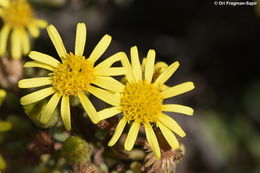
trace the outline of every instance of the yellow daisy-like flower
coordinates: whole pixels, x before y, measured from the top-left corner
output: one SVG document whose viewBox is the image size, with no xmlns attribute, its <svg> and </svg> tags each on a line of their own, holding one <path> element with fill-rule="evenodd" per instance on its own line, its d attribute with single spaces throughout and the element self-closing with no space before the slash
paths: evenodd
<svg viewBox="0 0 260 173">
<path fill-rule="evenodd" d="M 30 50 L 30 40 L 29 33 L 33 37 L 38 37 L 40 33 L 39 28 L 45 28 L 47 25 L 47 21 L 36 18 L 30 5 L 26 0 L 0 0 L 0 17 L 2 18 L 4 25 L 0 32 L 0 56 L 5 55 L 8 46 L 7 45 L 9 36 L 10 34 L 10 43 L 11 41 L 10 49 L 12 58 L 17 58 L 15 59 L 21 58 L 22 54 L 27 55 Z"/>
<path fill-rule="evenodd" d="M 179 66 L 178 61 L 168 66 L 153 82 L 153 78 L 155 70 L 154 61 L 155 63 L 155 50 L 149 50 L 146 63 L 143 72 L 140 64 L 137 47 L 132 47 L 130 52 L 132 65 L 131 65 L 126 56 L 122 60 L 123 67 L 126 67 L 126 77 L 128 81 L 124 87 L 119 90 L 113 95 L 103 90 L 103 94 L 107 97 L 100 95 L 99 98 L 114 106 L 113 107 L 105 109 L 99 112 L 99 116 L 101 120 L 111 117 L 122 112 L 122 118 L 117 126 L 114 134 L 108 145 L 112 146 L 117 142 L 123 131 L 123 130 L 127 123 L 132 124 L 124 144 L 124 148 L 129 151 L 133 148 L 136 139 L 139 131 L 140 125 L 144 125 L 147 140 L 156 156 L 160 159 L 160 148 L 155 134 L 153 128 L 154 125 L 158 126 L 167 141 L 172 148 L 175 149 L 179 147 L 179 143 L 174 134 L 175 133 L 182 137 L 186 136 L 184 132 L 175 120 L 168 116 L 162 112 L 173 112 L 191 115 L 193 114 L 193 109 L 189 107 L 177 104 L 163 104 L 164 99 L 176 96 L 194 89 L 194 84 L 191 82 L 184 83 L 165 89 L 164 83 L 169 79 Z"/>
<path fill-rule="evenodd" d="M 67 53 L 59 33 L 53 25 L 48 26 L 47 29 L 49 35 L 61 59 L 61 62 L 46 54 L 34 51 L 30 52 L 29 57 L 35 61 L 28 62 L 23 66 L 28 67 L 38 67 L 52 71 L 49 77 L 43 77 L 19 80 L 18 85 L 21 88 L 30 88 L 51 85 L 48 87 L 27 95 L 21 98 L 21 105 L 27 105 L 39 101 L 51 95 L 53 95 L 48 102 L 42 112 L 41 122 L 46 123 L 50 118 L 60 100 L 61 100 L 61 117 L 67 130 L 71 129 L 70 107 L 69 96 L 77 96 L 92 122 L 97 123 L 99 120 L 96 110 L 84 92 L 96 93 L 100 90 L 92 84 L 105 89 L 109 88 L 113 88 L 114 92 L 123 88 L 122 84 L 109 76 L 121 75 L 125 73 L 124 67 L 110 67 L 115 61 L 120 61 L 124 54 L 122 51 L 112 56 L 95 66 L 93 65 L 105 51 L 111 42 L 111 36 L 106 35 L 101 39 L 87 59 L 83 55 L 86 39 L 86 25 L 82 23 L 77 24 L 75 47 L 75 54 L 71 53 Z"/>
</svg>

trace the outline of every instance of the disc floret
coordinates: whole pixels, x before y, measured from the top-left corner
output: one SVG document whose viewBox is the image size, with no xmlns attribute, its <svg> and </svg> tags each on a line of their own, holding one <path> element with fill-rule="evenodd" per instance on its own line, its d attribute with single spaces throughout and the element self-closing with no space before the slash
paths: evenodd
<svg viewBox="0 0 260 173">
<path fill-rule="evenodd" d="M 2 16 L 5 23 L 10 25 L 14 27 L 22 27 L 26 26 L 31 23 L 31 22 L 34 18 L 33 12 L 29 3 L 26 2 L 28 1 L 23 0 L 19 0 L 17 1 L 11 1 L 9 6 L 3 10 L 3 14 Z"/>
<path fill-rule="evenodd" d="M 129 121 L 135 120 L 137 122 L 145 124 L 150 122 L 156 122 L 158 119 L 159 115 L 162 110 L 162 106 L 163 98 L 158 88 L 157 88 L 152 84 L 145 81 L 140 81 L 136 83 L 128 83 L 125 88 L 122 95 L 121 101 L 123 116 Z"/>
<path fill-rule="evenodd" d="M 88 86 L 89 86 L 94 79 L 94 72 L 93 63 L 92 63 L 87 59 L 83 56 L 77 56 L 72 53 L 68 54 L 67 53 L 67 58 L 63 60 L 61 64 L 59 64 L 56 68 L 53 73 L 53 86 L 57 91 L 59 94 L 64 95 L 77 95 L 79 92 L 86 91 Z"/>
</svg>

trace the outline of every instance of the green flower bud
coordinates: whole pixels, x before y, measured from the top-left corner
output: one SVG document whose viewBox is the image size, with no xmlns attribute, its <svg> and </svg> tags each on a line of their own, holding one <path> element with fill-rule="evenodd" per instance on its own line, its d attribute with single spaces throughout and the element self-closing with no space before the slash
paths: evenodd
<svg viewBox="0 0 260 173">
<path fill-rule="evenodd" d="M 25 112 L 33 121 L 35 124 L 41 128 L 48 128 L 54 126 L 57 122 L 59 118 L 59 112 L 57 108 L 56 108 L 48 122 L 45 124 L 41 123 L 41 121 L 40 121 L 42 114 L 41 116 L 42 109 L 46 108 L 47 102 L 46 100 L 42 100 L 42 101 L 28 105 L 26 105 L 24 106 Z"/>
<path fill-rule="evenodd" d="M 135 173 L 141 173 L 141 165 L 142 167 L 141 163 L 140 163 L 136 161 L 135 161 L 131 163 L 130 166 L 131 170 Z"/>
<path fill-rule="evenodd" d="M 90 158 L 92 154 L 92 150 L 88 143 L 84 140 L 78 137 L 74 136 L 70 136 L 70 137 L 66 139 L 62 147 L 61 152 L 65 159 L 72 164 L 81 163 L 79 164 L 84 163 L 90 161 Z"/>
<path fill-rule="evenodd" d="M 136 149 L 132 149 L 129 153 L 129 158 L 133 160 L 142 160 L 145 156 L 145 155 L 144 151 Z"/>
<path fill-rule="evenodd" d="M 81 104 L 79 99 L 77 98 L 79 97 L 71 96 L 70 99 L 70 105 L 73 106 L 79 106 Z"/>
</svg>

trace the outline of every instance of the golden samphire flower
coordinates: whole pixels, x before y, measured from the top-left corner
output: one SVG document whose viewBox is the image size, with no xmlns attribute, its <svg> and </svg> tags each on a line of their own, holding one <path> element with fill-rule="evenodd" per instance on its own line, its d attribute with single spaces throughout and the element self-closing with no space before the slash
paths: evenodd
<svg viewBox="0 0 260 173">
<path fill-rule="evenodd" d="M 48 26 L 47 29 L 49 35 L 61 59 L 61 62 L 46 54 L 34 51 L 30 52 L 29 57 L 36 61 L 32 61 L 25 63 L 24 67 L 38 67 L 52 71 L 51 72 L 49 77 L 43 77 L 19 80 L 18 85 L 21 88 L 30 88 L 51 85 L 48 87 L 27 95 L 21 98 L 21 105 L 27 105 L 39 101 L 53 94 L 46 106 L 42 112 L 41 122 L 46 123 L 50 118 L 61 98 L 61 116 L 67 130 L 71 129 L 70 107 L 69 98 L 71 96 L 77 96 L 92 122 L 96 123 L 99 121 L 97 113 L 93 105 L 85 94 L 86 91 L 94 94 L 98 93 L 100 89 L 92 85 L 93 84 L 105 89 L 109 88 L 113 88 L 114 91 L 120 90 L 124 86 L 122 84 L 109 76 L 121 75 L 125 73 L 124 67 L 110 67 L 113 63 L 120 60 L 124 53 L 120 52 L 114 55 L 95 66 L 93 65 L 105 51 L 111 42 L 111 36 L 105 35 L 96 46 L 89 57 L 86 59 L 83 55 L 86 39 L 86 25 L 82 23 L 77 24 L 75 47 L 75 54 L 71 53 L 67 53 L 59 33 L 53 25 Z"/>
<path fill-rule="evenodd" d="M 159 158 L 161 154 L 159 145 L 155 134 L 153 128 L 154 125 L 158 126 L 166 140 L 173 149 L 179 148 L 179 144 L 173 132 L 182 137 L 186 136 L 184 132 L 175 120 L 163 113 L 164 112 L 173 112 L 191 115 L 193 114 L 193 109 L 189 107 L 177 104 L 163 104 L 164 99 L 176 96 L 194 89 L 194 84 L 191 82 L 184 83 L 165 89 L 164 83 L 168 80 L 178 67 L 180 63 L 176 62 L 167 67 L 156 79 L 153 79 L 155 70 L 154 66 L 155 58 L 155 50 L 149 50 L 146 63 L 143 72 L 140 64 L 137 47 L 132 47 L 130 52 L 132 65 L 125 56 L 122 60 L 122 64 L 126 69 L 126 75 L 127 81 L 126 85 L 119 90 L 119 88 L 114 95 L 107 93 L 106 97 L 100 96 L 99 98 L 114 106 L 103 110 L 98 113 L 101 120 L 111 117 L 122 112 L 122 118 L 117 126 L 114 134 L 108 145 L 113 146 L 117 141 L 122 133 L 126 123 L 130 123 L 131 125 L 130 129 L 124 144 L 124 148 L 129 151 L 133 148 L 136 139 L 139 131 L 140 125 L 144 125 L 147 140 L 156 156 Z M 107 97 L 110 98 L 108 101 Z"/>
<path fill-rule="evenodd" d="M 4 24 L 0 32 L 0 56 L 4 56 L 8 48 L 7 43 L 10 34 L 10 44 L 11 42 L 10 49 L 12 58 L 21 58 L 22 54 L 27 55 L 30 50 L 30 40 L 29 33 L 33 37 L 38 37 L 40 33 L 39 29 L 47 27 L 47 21 L 36 18 L 30 5 L 26 0 L 0 0 L 0 16 L 2 19 Z"/>
</svg>

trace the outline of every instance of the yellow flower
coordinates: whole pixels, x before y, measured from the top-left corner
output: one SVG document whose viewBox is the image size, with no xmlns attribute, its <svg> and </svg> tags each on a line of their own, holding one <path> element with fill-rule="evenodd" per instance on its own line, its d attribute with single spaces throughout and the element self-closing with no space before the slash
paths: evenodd
<svg viewBox="0 0 260 173">
<path fill-rule="evenodd" d="M 22 54 L 27 55 L 30 50 L 30 39 L 29 34 L 36 38 L 40 33 L 39 28 L 44 28 L 47 26 L 47 22 L 45 20 L 37 19 L 34 14 L 30 5 L 26 0 L 0 0 L 0 17 L 2 18 L 4 25 L 0 32 L 0 56 L 5 55 L 8 46 L 7 45 L 9 36 L 10 34 L 10 42 L 11 54 L 12 58 L 21 58 Z M 29 32 L 28 34 L 27 29 Z"/>
<path fill-rule="evenodd" d="M 97 123 L 99 120 L 96 110 L 84 92 L 96 93 L 100 90 L 92 84 L 101 87 L 105 89 L 112 88 L 116 91 L 124 87 L 122 84 L 109 76 L 121 75 L 125 73 L 124 67 L 109 67 L 115 62 L 120 60 L 124 53 L 120 52 L 114 55 L 95 66 L 93 65 L 105 51 L 111 42 L 111 38 L 109 35 L 105 35 L 100 41 L 87 59 L 83 55 L 86 38 L 86 27 L 84 23 L 80 23 L 77 25 L 75 47 L 75 54 L 71 53 L 67 53 L 59 33 L 53 25 L 48 26 L 47 29 L 49 35 L 61 59 L 61 62 L 46 54 L 34 51 L 30 52 L 29 57 L 35 61 L 28 62 L 23 66 L 28 67 L 39 67 L 45 69 L 52 71 L 51 72 L 49 77 L 43 77 L 19 80 L 18 85 L 21 88 L 30 88 L 51 85 L 48 87 L 27 95 L 21 98 L 21 105 L 27 105 L 39 101 L 53 94 L 46 106 L 42 112 L 41 122 L 46 123 L 50 118 L 61 98 L 61 116 L 67 130 L 71 129 L 70 109 L 69 96 L 77 96 L 92 122 Z"/>
<path fill-rule="evenodd" d="M 168 68 L 168 65 L 164 62 L 160 61 L 156 63 L 155 62 L 153 75 L 152 78 L 152 82 L 151 80 L 152 84 L 159 76 L 161 74 Z M 143 74 L 144 75 L 145 68 L 147 60 L 147 58 L 143 58 L 143 60 L 141 66 Z M 161 90 L 167 89 L 168 87 L 168 86 L 164 84 L 161 88 Z"/>
<path fill-rule="evenodd" d="M 108 118 L 120 113 L 122 113 L 122 118 L 117 126 L 114 134 L 108 145 L 113 146 L 118 140 L 121 135 L 126 124 L 130 122 L 131 126 L 124 145 L 124 148 L 129 151 L 133 148 L 136 139 L 139 131 L 140 125 L 144 125 L 147 140 L 156 156 L 160 159 L 160 148 L 155 134 L 153 129 L 154 125 L 158 126 L 170 146 L 174 149 L 178 148 L 179 144 L 173 132 L 182 137 L 186 136 L 184 132 L 175 120 L 168 116 L 162 112 L 173 112 L 191 115 L 193 114 L 193 109 L 189 107 L 177 104 L 163 104 L 163 101 L 168 98 L 176 96 L 194 89 L 194 84 L 191 82 L 187 82 L 165 89 L 164 84 L 178 68 L 179 64 L 177 61 L 169 66 L 153 81 L 153 78 L 155 70 L 154 61 L 155 63 L 155 51 L 151 50 L 148 52 L 146 65 L 143 72 L 139 60 L 137 47 L 132 47 L 130 52 L 132 65 L 131 65 L 126 56 L 122 60 L 123 67 L 126 67 L 126 77 L 128 81 L 124 87 L 119 90 L 113 95 L 103 90 L 103 96 L 106 92 L 106 97 L 100 96 L 98 97 L 101 99 L 114 106 L 113 107 L 102 110 L 98 113 L 100 120 Z"/>
</svg>

